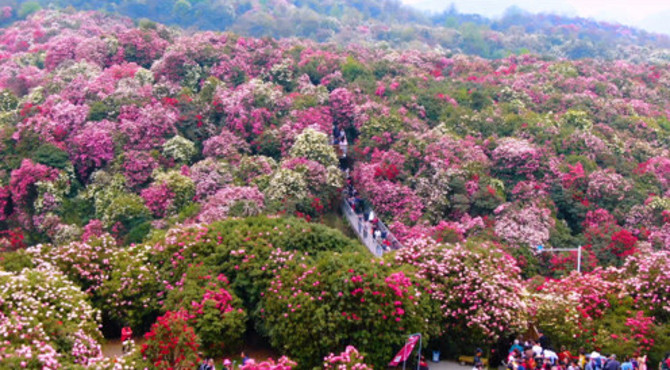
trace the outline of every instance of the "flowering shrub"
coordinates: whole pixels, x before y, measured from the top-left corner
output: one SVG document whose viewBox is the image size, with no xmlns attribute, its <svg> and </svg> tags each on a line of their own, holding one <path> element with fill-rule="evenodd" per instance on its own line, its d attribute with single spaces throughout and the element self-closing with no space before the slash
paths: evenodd
<svg viewBox="0 0 670 370">
<path fill-rule="evenodd" d="M 502 239 L 511 244 L 517 246 L 521 245 L 533 248 L 546 243 L 549 239 L 551 229 L 554 225 L 554 220 L 551 216 L 551 211 L 536 204 L 524 205 L 507 203 L 500 206 L 494 212 L 499 215 L 495 225 L 495 231 Z"/>
<path fill-rule="evenodd" d="M 212 196 L 208 200 L 204 205 L 198 217 L 202 221 L 208 223 L 224 219 L 232 213 L 236 216 L 245 217 L 256 215 L 260 213 L 264 207 L 264 195 L 254 187 L 233 187 L 224 188 L 218 191 Z"/>
<path fill-rule="evenodd" d="M 290 151 L 290 156 L 296 158 L 303 158 L 315 161 L 327 167 L 330 166 L 335 166 L 338 164 L 337 157 L 333 148 L 329 143 L 329 140 L 327 135 L 314 130 L 310 128 L 307 128 L 297 137 L 295 143 Z"/>
<path fill-rule="evenodd" d="M 166 141 L 163 145 L 163 153 L 165 157 L 174 159 L 177 163 L 189 163 L 191 159 L 196 153 L 196 149 L 194 143 L 185 138 L 181 136 L 177 135 Z"/>
<path fill-rule="evenodd" d="M 199 345 L 195 334 L 193 328 L 188 325 L 188 315 L 183 311 L 179 311 L 175 312 L 169 311 L 166 314 L 158 318 L 156 323 L 153 324 L 150 331 L 145 334 L 146 342 L 142 345 L 141 350 L 142 359 L 146 362 L 146 366 L 152 366 L 158 368 L 189 369 L 195 368 L 199 362 L 198 353 Z"/>
<path fill-rule="evenodd" d="M 282 356 L 276 362 L 271 359 L 262 362 L 256 363 L 252 358 L 244 365 L 240 366 L 240 369 L 247 370 L 288 370 L 292 369 L 297 366 L 297 363 L 291 360 L 287 356 Z"/>
<path fill-rule="evenodd" d="M 168 292 L 163 309 L 169 311 L 175 311 L 184 310 L 187 314 L 188 322 L 194 329 L 199 339 L 203 350 L 208 357 L 217 356 L 224 352 L 238 347 L 245 329 L 246 314 L 241 307 L 241 301 L 231 291 L 228 280 L 222 273 L 216 276 L 209 271 L 203 268 L 194 267 L 185 274 L 175 288 Z"/>
<path fill-rule="evenodd" d="M 223 128 L 220 134 L 209 139 L 203 142 L 203 148 L 202 152 L 204 156 L 209 157 L 224 158 L 231 161 L 237 161 L 240 157 L 240 152 L 244 153 L 249 150 L 248 144 L 228 130 Z"/>
<path fill-rule="evenodd" d="M 146 207 L 157 217 L 161 217 L 165 216 L 166 212 L 171 206 L 172 200 L 174 199 L 175 195 L 168 187 L 165 183 L 153 185 L 142 190 L 140 196 L 144 199 Z"/>
<path fill-rule="evenodd" d="M 101 337 L 98 327 L 101 313 L 91 307 L 82 291 L 51 265 L 44 264 L 34 269 L 25 269 L 19 273 L 0 272 L 0 330 L 3 334 L 3 350 L 0 354 L 4 363 L 16 367 L 26 366 L 55 368 L 77 364 L 92 365 L 103 359 L 98 341 Z"/>
<path fill-rule="evenodd" d="M 307 365 L 315 363 L 314 354 L 326 355 L 345 338 L 367 353 L 369 361 L 380 366 L 388 361 L 394 348 L 402 345 L 404 334 L 416 332 L 431 333 L 426 321 L 428 297 L 420 286 L 402 271 L 393 270 L 391 266 L 382 262 L 370 263 L 366 257 L 356 254 L 326 254 L 314 266 L 304 265 L 285 270 L 271 281 L 263 296 L 261 317 L 271 336 L 271 343 L 275 346 L 280 346 L 301 363 Z M 318 306 L 320 315 L 313 315 Z"/>
<path fill-rule="evenodd" d="M 623 200 L 627 192 L 631 190 L 632 186 L 623 176 L 610 170 L 606 170 L 602 171 L 597 171 L 589 175 L 589 180 L 587 194 L 588 198 L 594 200 L 599 201 L 601 204 L 605 204 L 613 208 L 612 203 Z"/>
<path fill-rule="evenodd" d="M 459 244 L 451 245 L 442 245 L 423 240 L 417 240 L 410 243 L 396 254 L 394 260 L 397 265 L 410 264 L 417 268 L 417 277 L 429 281 L 431 299 L 439 306 L 441 331 L 492 341 L 507 333 L 522 331 L 527 322 L 525 317 L 528 307 L 524 295 L 524 289 L 519 277 L 520 271 L 513 258 L 491 245 L 476 246 Z"/>
<path fill-rule="evenodd" d="M 126 155 L 126 159 L 123 164 L 124 174 L 128 186 L 133 187 L 145 184 L 150 178 L 154 169 L 158 167 L 158 163 L 156 161 L 148 152 L 128 151 Z"/>
<path fill-rule="evenodd" d="M 114 146 L 112 134 L 109 130 L 105 130 L 103 127 L 108 126 L 101 123 L 91 124 L 90 122 L 81 132 L 72 139 L 72 145 L 70 149 L 74 164 L 81 176 L 85 177 L 93 170 L 102 167 L 105 163 L 114 159 Z"/>
<path fill-rule="evenodd" d="M 670 314 L 670 295 L 667 289 L 670 279 L 670 273 L 668 266 L 670 263 L 670 254 L 665 250 L 656 252 L 634 255 L 627 258 L 623 267 L 623 283 L 631 293 L 637 306 L 642 309 L 649 310 L 655 317 L 667 319 Z"/>
<path fill-rule="evenodd" d="M 536 175 L 541 165 L 541 152 L 526 140 L 510 138 L 501 140 L 496 148 L 492 153 L 492 158 L 496 170 L 502 174 L 511 176 L 516 175 L 523 176 Z"/>
<path fill-rule="evenodd" d="M 233 179 L 230 167 L 224 163 L 218 162 L 210 157 L 193 165 L 190 169 L 189 177 L 192 179 L 195 185 L 195 194 L 198 199 L 203 200 L 214 194 L 225 185 L 231 183 Z"/>
<path fill-rule="evenodd" d="M 364 363 L 364 357 L 352 346 L 347 346 L 344 352 L 343 352 L 336 356 L 333 352 L 324 358 L 323 369 L 335 369 L 358 370 L 364 370 L 372 368 Z"/>
</svg>

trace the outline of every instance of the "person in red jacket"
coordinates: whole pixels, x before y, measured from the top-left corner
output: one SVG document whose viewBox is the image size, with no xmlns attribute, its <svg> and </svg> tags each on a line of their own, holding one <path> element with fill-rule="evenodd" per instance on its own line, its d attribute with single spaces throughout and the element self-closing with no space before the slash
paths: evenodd
<svg viewBox="0 0 670 370">
<path fill-rule="evenodd" d="M 123 353 L 126 353 L 129 348 L 128 349 L 129 345 L 125 343 L 130 340 L 132 337 L 132 329 L 128 326 L 126 326 L 122 328 L 121 335 L 122 349 Z"/>
</svg>

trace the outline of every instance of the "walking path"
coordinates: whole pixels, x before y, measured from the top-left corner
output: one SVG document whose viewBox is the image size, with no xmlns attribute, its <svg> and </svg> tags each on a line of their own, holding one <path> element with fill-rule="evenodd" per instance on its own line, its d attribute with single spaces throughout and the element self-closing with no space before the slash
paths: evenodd
<svg viewBox="0 0 670 370">
<path fill-rule="evenodd" d="M 383 222 L 377 218 L 365 219 L 368 214 L 376 214 L 371 207 L 368 213 L 364 213 L 362 209 L 354 210 L 356 202 L 352 201 L 358 197 L 357 191 L 349 181 L 349 177 L 350 163 L 347 159 L 347 143 L 340 144 L 336 132 L 340 132 L 343 137 L 343 132 L 335 129 L 334 128 L 332 140 L 338 158 L 343 159 L 344 166 L 340 167 L 347 177 L 348 184 L 343 193 L 343 200 L 341 205 L 341 209 L 351 228 L 358 237 L 362 244 L 365 245 L 372 254 L 377 257 L 381 257 L 384 253 L 388 251 L 402 248 L 402 245 Z M 375 230 L 379 231 L 375 236 Z"/>
</svg>

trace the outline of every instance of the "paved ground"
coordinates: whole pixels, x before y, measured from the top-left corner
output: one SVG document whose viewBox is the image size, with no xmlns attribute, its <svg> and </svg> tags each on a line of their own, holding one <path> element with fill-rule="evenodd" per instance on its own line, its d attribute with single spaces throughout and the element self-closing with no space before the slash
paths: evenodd
<svg viewBox="0 0 670 370">
<path fill-rule="evenodd" d="M 458 363 L 454 361 L 441 361 L 438 363 L 432 362 L 429 358 L 428 365 L 430 370 L 470 370 L 473 368 L 470 366 L 462 366 Z"/>
</svg>

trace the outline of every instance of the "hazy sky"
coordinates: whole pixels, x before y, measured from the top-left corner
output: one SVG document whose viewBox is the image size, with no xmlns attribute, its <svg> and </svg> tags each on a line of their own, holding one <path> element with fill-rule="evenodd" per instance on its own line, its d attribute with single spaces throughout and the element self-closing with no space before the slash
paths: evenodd
<svg viewBox="0 0 670 370">
<path fill-rule="evenodd" d="M 664 0 L 452 0 L 401 0 L 402 2 L 423 10 L 442 11 L 453 2 L 459 12 L 482 14 L 489 17 L 499 16 L 507 8 L 514 5 L 531 12 L 550 12 L 559 14 L 585 17 L 605 21 L 613 21 L 623 24 L 635 26 L 651 31 L 670 34 L 670 1 Z"/>
</svg>

